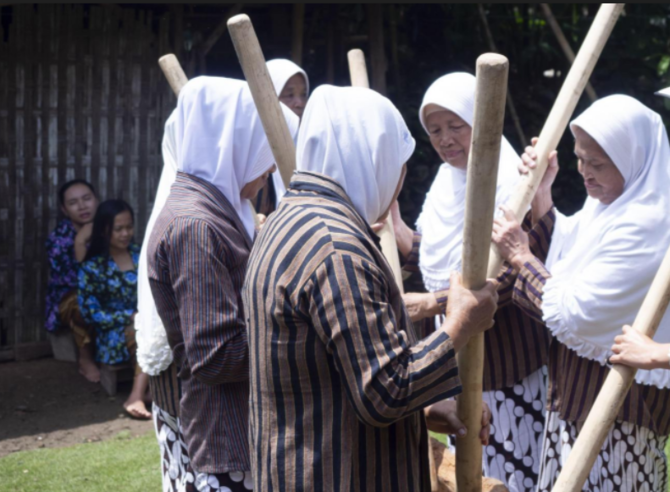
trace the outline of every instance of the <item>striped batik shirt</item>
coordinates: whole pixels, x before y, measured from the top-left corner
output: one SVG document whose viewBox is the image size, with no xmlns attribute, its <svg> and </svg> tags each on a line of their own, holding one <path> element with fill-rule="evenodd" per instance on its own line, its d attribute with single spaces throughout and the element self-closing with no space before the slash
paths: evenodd
<svg viewBox="0 0 670 492">
<path fill-rule="evenodd" d="M 364 491 L 397 492 L 428 491 L 430 486 L 427 456 L 427 432 L 422 408 L 461 392 L 454 350 L 450 339 L 441 329 L 422 341 L 418 341 L 389 266 L 381 253 L 377 238 L 357 212 L 341 187 L 326 176 L 312 173 L 297 173 L 280 205 L 261 230 L 251 254 L 244 289 L 244 300 L 248 313 L 251 377 L 250 423 L 255 491 Z"/>
<path fill-rule="evenodd" d="M 547 364 L 551 336 L 542 321 L 528 315 L 512 302 L 513 288 L 517 273 L 509 264 L 505 263 L 497 279 L 499 296 L 498 309 L 494 317 L 495 324 L 493 328 L 485 332 L 485 357 L 483 389 L 487 391 L 509 388 L 540 368 Z M 549 250 L 544 232 L 553 226 L 554 215 L 547 215 L 532 228 L 529 213 L 523 223 L 523 228 L 528 232 L 531 249 L 537 254 L 544 258 Z M 403 270 L 420 275 L 419 259 L 422 234 L 414 231 L 412 249 L 405 260 Z M 444 316 L 446 312 L 448 298 L 448 288 L 434 293 Z M 424 332 L 430 332 L 435 324 L 433 317 L 424 322 Z"/>
<path fill-rule="evenodd" d="M 564 421 L 584 422 L 609 372 L 609 368 L 595 361 L 578 356 L 577 353 L 553 338 L 549 352 L 549 370 L 548 409 L 557 412 Z M 633 384 L 617 416 L 618 421 L 631 423 L 648 428 L 664 437 L 670 433 L 670 390 L 648 385 Z M 514 285 L 513 299 L 528 315 L 542 321 L 542 302 L 543 290 L 547 280 L 551 275 L 541 260 L 537 256 L 523 266 Z M 553 219 L 551 227 L 543 231 L 547 236 L 541 240 L 548 246 L 553 230 Z"/>
<path fill-rule="evenodd" d="M 250 470 L 248 434 L 249 362 L 246 329 L 241 299 L 241 292 L 251 241 L 233 208 L 220 191 L 212 184 L 180 171 L 153 229 L 147 251 L 149 280 L 158 312 L 164 324 L 181 382 L 180 421 L 193 468 L 196 472 L 213 473 Z"/>
</svg>

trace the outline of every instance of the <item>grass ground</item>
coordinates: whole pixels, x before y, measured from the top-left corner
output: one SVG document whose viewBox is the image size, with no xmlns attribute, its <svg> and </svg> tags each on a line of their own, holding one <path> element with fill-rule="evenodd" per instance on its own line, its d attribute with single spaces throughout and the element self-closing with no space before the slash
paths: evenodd
<svg viewBox="0 0 670 492">
<path fill-rule="evenodd" d="M 17 452 L 0 459 L 0 492 L 30 492 L 37 491 L 60 492 L 110 492 L 161 491 L 161 480 L 159 466 L 160 455 L 154 432 L 150 432 L 138 438 L 131 438 L 130 432 L 121 432 L 117 436 L 102 442 L 76 445 L 71 447 Z"/>
<path fill-rule="evenodd" d="M 0 492 L 31 492 L 35 491 L 60 492 L 80 492 L 157 491 L 161 490 L 159 466 L 159 453 L 154 433 L 150 432 L 138 438 L 131 438 L 129 432 L 123 432 L 107 441 L 88 444 L 82 444 L 66 448 L 46 449 L 18 452 L 0 459 Z M 444 435 L 432 434 L 437 438 L 444 442 Z M 665 450 L 670 457 L 670 441 Z"/>
</svg>

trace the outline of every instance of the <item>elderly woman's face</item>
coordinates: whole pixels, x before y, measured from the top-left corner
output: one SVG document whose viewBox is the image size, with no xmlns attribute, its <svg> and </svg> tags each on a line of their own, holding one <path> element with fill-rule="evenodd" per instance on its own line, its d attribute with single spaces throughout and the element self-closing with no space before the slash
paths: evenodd
<svg viewBox="0 0 670 492">
<path fill-rule="evenodd" d="M 297 116 L 302 117 L 307 101 L 307 88 L 305 79 L 302 74 L 298 73 L 289 78 L 279 96 L 279 100 L 293 111 Z"/>
<path fill-rule="evenodd" d="M 271 174 L 277 170 L 276 164 L 272 164 L 264 174 L 252 181 L 246 184 L 241 190 L 240 195 L 242 199 L 248 199 L 253 200 L 257 196 L 261 189 L 265 187 L 269 178 Z"/>
<path fill-rule="evenodd" d="M 598 200 L 603 204 L 608 205 L 615 201 L 623 192 L 625 183 L 622 175 L 616 166 L 599 144 L 581 128 L 574 126 L 575 144 L 574 152 L 578 159 L 578 170 L 584 180 L 585 187 L 589 196 Z"/>
<path fill-rule="evenodd" d="M 472 129 L 467 123 L 454 113 L 448 110 L 442 110 L 430 113 L 425 119 L 427 128 L 432 146 L 440 156 L 443 161 L 459 169 L 466 169 L 467 165 L 470 146 Z"/>
</svg>

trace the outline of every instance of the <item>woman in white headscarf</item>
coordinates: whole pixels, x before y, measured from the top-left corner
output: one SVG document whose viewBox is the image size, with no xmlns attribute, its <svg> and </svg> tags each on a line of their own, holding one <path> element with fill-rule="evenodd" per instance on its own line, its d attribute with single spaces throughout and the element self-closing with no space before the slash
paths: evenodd
<svg viewBox="0 0 670 492">
<path fill-rule="evenodd" d="M 177 174 L 167 199 L 155 221 L 147 247 L 147 269 L 152 296 L 166 333 L 179 374 L 180 390 L 176 430 L 170 419 L 175 416 L 163 411 L 156 421 L 167 464 L 168 485 L 179 490 L 187 485 L 198 490 L 222 489 L 234 491 L 251 490 L 251 478 L 247 438 L 248 426 L 248 352 L 244 314 L 240 294 L 248 255 L 256 233 L 251 200 L 268 179 L 276 166 L 247 82 L 225 78 L 200 77 L 190 80 L 180 93 L 173 126 Z M 297 132 L 298 117 L 281 105 L 292 136 Z M 163 358 L 157 362 L 148 361 L 155 371 L 168 361 Z M 158 390 L 159 395 L 169 387 L 169 381 Z M 157 342 L 153 345 L 158 351 L 165 346 Z"/>
<path fill-rule="evenodd" d="M 309 94 L 309 79 L 305 71 L 292 61 L 285 59 L 273 59 L 266 63 L 271 78 L 279 100 L 299 117 L 302 116 Z M 259 192 L 254 202 L 255 209 L 262 216 L 262 220 L 275 210 L 286 191 L 285 185 L 279 172 L 275 172 L 266 185 Z"/>
<path fill-rule="evenodd" d="M 469 336 L 490 327 L 496 296 L 492 282 L 476 294 L 464 290 L 457 275 L 453 277 L 455 301 L 447 321 L 428 337 L 420 341 L 410 320 L 392 272 L 380 250 L 379 242 L 369 225 L 385 217 L 401 188 L 407 162 L 416 145 L 400 113 L 388 99 L 369 89 L 323 85 L 315 90 L 305 111 L 297 145 L 297 169 L 285 198 L 261 231 L 250 257 L 244 288 L 244 301 L 247 308 L 251 374 L 251 439 L 255 486 L 264 490 L 388 491 L 394 489 L 409 492 L 429 489 L 427 432 L 423 409 L 427 408 L 428 429 L 444 432 L 464 431 L 450 402 L 435 403 L 459 392 L 455 353 Z M 486 442 L 488 417 L 484 416 L 482 440 Z"/>
<path fill-rule="evenodd" d="M 550 395 L 538 491 L 550 491 L 570 452 L 582 423 L 588 414 L 608 372 L 607 361 L 612 354 L 611 347 L 622 326 L 633 321 L 670 243 L 670 148 L 666 131 L 660 116 L 633 98 L 621 94 L 600 99 L 571 123 L 579 169 L 589 196 L 581 211 L 568 218 L 553 210 L 550 188 L 557 169 L 556 159 L 545 177 L 533 205 L 534 214 L 555 213 L 556 223 L 549 231 L 552 243 L 545 263 L 528 251 L 526 236 L 520 229 L 511 211 L 505 209 L 505 218 L 496 219 L 493 239 L 503 255 L 520 273 L 514 289 L 514 301 L 530 314 L 541 316 L 554 337 L 549 360 Z M 667 487 L 667 466 L 664 448 L 670 429 L 670 371 L 652 367 L 640 370 L 591 472 L 583 490 L 614 490 L 618 491 L 663 490 Z M 670 343 L 670 318 L 665 315 L 654 338 L 661 343 Z M 528 147 L 522 171 L 534 165 L 535 151 Z"/>
<path fill-rule="evenodd" d="M 427 90 L 419 111 L 419 118 L 435 150 L 443 161 L 427 195 L 414 232 L 403 222 L 396 205 L 393 218 L 399 249 L 405 260 L 404 270 L 420 273 L 428 294 L 406 293 L 406 301 L 415 321 L 430 316 L 424 323 L 427 330 L 432 331 L 434 314 L 440 319 L 447 310 L 451 272 L 461 270 L 467 167 L 471 141 L 476 80 L 472 74 L 457 72 L 440 77 Z M 485 333 L 484 398 L 492 412 L 492 433 L 490 441 L 483 454 L 484 475 L 499 479 L 512 491 L 532 491 L 536 484 L 546 400 L 546 365 L 549 337 L 540 322 L 526 315 L 511 302 L 511 286 L 515 273 L 507 267 L 499 278 L 499 308 L 496 314 L 494 328 Z M 496 196 L 496 205 L 504 204 L 516 188 L 519 177 L 517 167 L 521 159 L 503 136 L 501 146 Z"/>
</svg>

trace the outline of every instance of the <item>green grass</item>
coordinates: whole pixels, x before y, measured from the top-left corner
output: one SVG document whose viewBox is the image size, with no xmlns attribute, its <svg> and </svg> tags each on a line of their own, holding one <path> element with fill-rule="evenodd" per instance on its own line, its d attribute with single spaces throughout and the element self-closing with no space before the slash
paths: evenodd
<svg viewBox="0 0 670 492">
<path fill-rule="evenodd" d="M 155 435 L 152 431 L 141 437 L 132 438 L 127 430 L 108 440 L 96 443 L 82 444 L 67 448 L 41 449 L 15 453 L 0 459 L 0 492 L 32 492 L 37 491 L 60 492 L 116 492 L 161 491 L 160 454 Z"/>
</svg>

